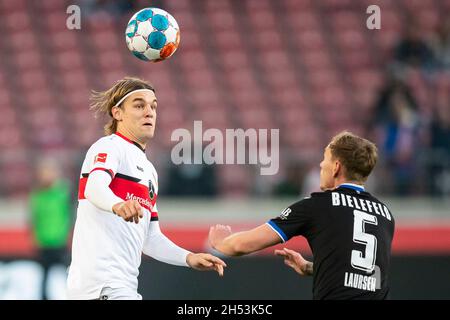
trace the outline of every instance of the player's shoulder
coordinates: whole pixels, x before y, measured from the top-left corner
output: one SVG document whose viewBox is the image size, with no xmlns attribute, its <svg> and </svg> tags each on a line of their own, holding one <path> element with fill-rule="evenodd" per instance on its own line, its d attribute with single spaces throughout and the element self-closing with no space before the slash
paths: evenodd
<svg viewBox="0 0 450 320">
<path fill-rule="evenodd" d="M 111 135 L 105 136 L 100 138 L 91 145 L 90 150 L 96 150 L 100 149 L 111 150 L 119 150 L 121 147 L 120 138 L 113 134 Z"/>
<path fill-rule="evenodd" d="M 323 192 L 314 192 L 309 195 L 303 197 L 297 201 L 291 204 L 289 207 L 293 209 L 304 206 L 306 206 L 310 205 L 320 199 L 323 198 Z"/>
<path fill-rule="evenodd" d="M 305 197 L 305 201 L 306 200 L 310 203 L 322 202 L 323 201 L 332 197 L 332 191 L 330 190 L 325 190 L 327 191 L 322 191 L 312 192 L 309 197 Z"/>
<path fill-rule="evenodd" d="M 119 137 L 114 134 L 112 134 L 110 135 L 104 136 L 100 138 L 95 142 L 94 141 L 93 145 L 100 145 L 107 144 L 105 145 L 112 144 L 118 144 L 118 142 L 120 139 Z"/>
<path fill-rule="evenodd" d="M 323 191 L 313 192 L 308 196 L 306 196 L 294 203 L 290 206 L 292 209 L 316 207 L 330 202 L 329 200 L 331 197 L 331 191 L 326 190 L 328 191 Z"/>
</svg>

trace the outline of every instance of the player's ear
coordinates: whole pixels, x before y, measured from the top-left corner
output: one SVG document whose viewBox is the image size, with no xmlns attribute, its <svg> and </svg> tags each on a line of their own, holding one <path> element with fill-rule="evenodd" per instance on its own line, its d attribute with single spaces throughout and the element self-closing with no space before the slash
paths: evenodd
<svg viewBox="0 0 450 320">
<path fill-rule="evenodd" d="M 333 172 L 333 176 L 334 178 L 337 177 L 342 169 L 342 165 L 341 164 L 337 159 L 334 163 Z"/>
<path fill-rule="evenodd" d="M 111 113 L 114 119 L 118 121 L 122 121 L 122 109 L 120 107 L 114 106 L 113 108 L 112 106 Z"/>
</svg>

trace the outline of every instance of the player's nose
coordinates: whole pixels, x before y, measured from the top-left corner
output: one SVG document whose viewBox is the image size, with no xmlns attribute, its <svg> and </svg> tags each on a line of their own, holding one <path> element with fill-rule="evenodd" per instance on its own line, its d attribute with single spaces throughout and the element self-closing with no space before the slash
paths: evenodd
<svg viewBox="0 0 450 320">
<path fill-rule="evenodd" d="M 149 105 L 147 105 L 146 109 L 145 107 L 144 117 L 149 118 L 147 117 L 153 118 L 153 113 L 154 113 Z"/>
</svg>

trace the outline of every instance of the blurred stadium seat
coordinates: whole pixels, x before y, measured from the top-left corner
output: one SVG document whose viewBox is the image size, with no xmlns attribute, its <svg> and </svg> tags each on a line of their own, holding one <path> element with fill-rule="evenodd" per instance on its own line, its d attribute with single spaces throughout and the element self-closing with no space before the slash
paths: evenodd
<svg viewBox="0 0 450 320">
<path fill-rule="evenodd" d="M 394 4 L 389 1 L 376 1 L 383 9 L 383 32 L 368 33 L 360 13 L 371 1 L 360 2 L 328 0 L 317 3 L 308 0 L 258 1 L 166 1 L 165 4 L 182 26 L 182 40 L 180 49 L 171 65 L 158 66 L 156 72 L 147 73 L 125 49 L 122 26 L 118 22 L 126 21 L 129 13 L 117 18 L 105 15 L 83 18 L 83 36 L 67 29 L 65 7 L 62 1 L 46 0 L 30 6 L 24 1 L 1 1 L 1 28 L 6 31 L 7 42 L 4 46 L 8 53 L 8 67 L 3 69 L 3 78 L 11 76 L 15 79 L 11 85 L 0 91 L 0 102 L 14 115 L 14 109 L 49 109 L 54 104 L 64 105 L 35 118 L 36 112 L 29 116 L 32 126 L 51 127 L 51 134 L 73 137 L 71 131 L 82 129 L 83 123 L 89 115 L 87 108 L 89 90 L 98 89 L 126 74 L 136 74 L 152 80 L 170 112 L 162 112 L 161 125 L 166 126 L 162 131 L 169 132 L 184 122 L 179 118 L 203 119 L 208 126 L 227 127 L 283 128 L 283 149 L 308 148 L 311 140 L 300 135 L 296 126 L 303 124 L 327 137 L 344 127 L 363 128 L 354 122 L 354 110 L 365 110 L 356 118 L 363 123 L 368 119 L 383 77 L 383 67 L 402 31 L 402 22 L 407 12 L 417 14 L 426 32 L 436 29 L 440 11 L 450 8 L 449 1 L 404 1 Z M 430 101 L 435 91 L 419 77 L 408 79 L 423 111 L 433 109 Z M 36 136 L 19 140 L 28 148 L 38 148 L 50 138 Z M 14 137 L 28 137 L 27 126 L 17 125 Z M 25 89 L 23 98 L 11 99 L 11 91 L 18 88 Z M 73 139 L 60 141 L 53 144 L 69 147 Z M 169 152 L 170 143 L 163 142 L 163 152 Z M 75 113 L 72 117 L 63 116 L 65 109 Z"/>
</svg>

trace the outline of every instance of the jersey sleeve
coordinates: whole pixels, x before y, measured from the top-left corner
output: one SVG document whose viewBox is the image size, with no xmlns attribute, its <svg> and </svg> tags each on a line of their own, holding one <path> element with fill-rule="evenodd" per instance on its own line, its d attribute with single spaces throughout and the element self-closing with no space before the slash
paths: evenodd
<svg viewBox="0 0 450 320">
<path fill-rule="evenodd" d="M 88 174 L 96 170 L 102 170 L 108 173 L 113 179 L 117 171 L 119 166 L 120 160 L 120 152 L 118 147 L 114 145 L 112 141 L 107 139 L 105 139 L 96 142 L 90 149 L 87 154 L 85 164 L 84 173 Z"/>
<path fill-rule="evenodd" d="M 150 199 L 152 203 L 151 217 L 151 221 L 157 221 L 159 220 L 157 204 L 157 200 L 159 192 L 158 175 L 156 170 L 153 165 L 154 164 L 151 164 L 152 170 L 151 176 L 152 175 L 149 186 L 149 191 Z"/>
<path fill-rule="evenodd" d="M 184 266 L 188 267 L 187 260 L 187 255 L 192 252 L 187 250 L 180 247 L 174 243 L 162 233 L 160 229 L 159 222 L 155 222 L 150 225 L 149 231 L 143 247 L 143 253 L 157 260 L 170 264 L 180 266 Z"/>
<path fill-rule="evenodd" d="M 293 237 L 299 235 L 303 235 L 311 221 L 310 198 L 306 198 L 284 209 L 279 216 L 268 221 L 267 224 L 279 235 L 283 242 L 287 241 Z"/>
</svg>

